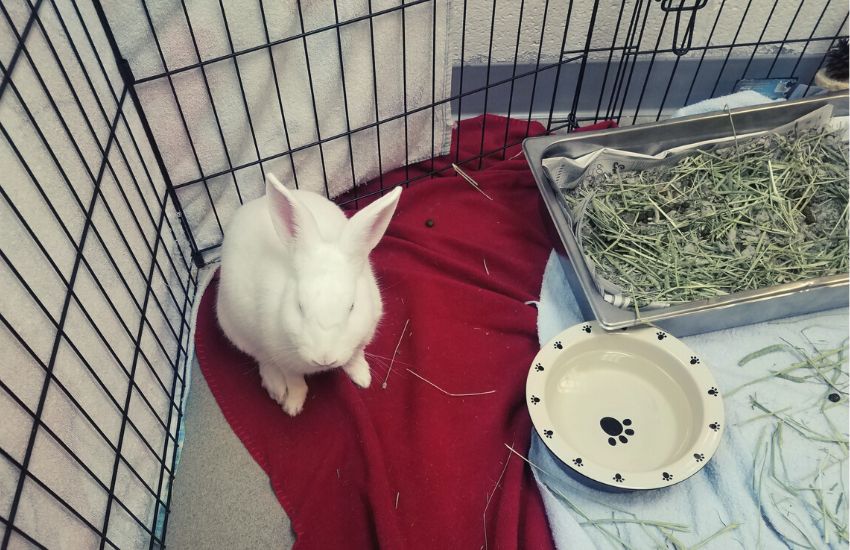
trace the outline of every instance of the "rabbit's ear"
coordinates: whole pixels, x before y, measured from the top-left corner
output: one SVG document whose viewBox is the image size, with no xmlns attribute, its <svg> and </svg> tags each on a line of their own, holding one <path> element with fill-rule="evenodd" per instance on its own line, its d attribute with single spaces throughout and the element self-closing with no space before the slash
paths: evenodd
<svg viewBox="0 0 850 550">
<path fill-rule="evenodd" d="M 300 240 L 311 240 L 319 234 L 316 221 L 311 212 L 298 201 L 290 190 L 285 187 L 274 175 L 269 172 L 266 176 L 266 194 L 268 198 L 271 217 L 275 229 L 280 239 L 285 243 L 293 242 L 296 238 Z"/>
<path fill-rule="evenodd" d="M 391 192 L 365 207 L 353 216 L 348 222 L 342 237 L 343 247 L 355 257 L 366 257 L 378 243 L 384 234 L 395 210 L 401 193 L 401 187 L 396 187 Z"/>
</svg>

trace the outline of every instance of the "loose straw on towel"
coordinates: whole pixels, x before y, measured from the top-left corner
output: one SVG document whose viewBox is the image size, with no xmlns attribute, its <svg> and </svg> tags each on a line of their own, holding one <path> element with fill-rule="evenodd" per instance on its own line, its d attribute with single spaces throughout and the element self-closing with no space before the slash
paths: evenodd
<svg viewBox="0 0 850 550">
<path fill-rule="evenodd" d="M 490 394 L 495 393 L 496 390 L 492 390 L 480 392 L 462 393 L 455 393 L 449 392 L 420 375 L 409 368 L 405 368 L 408 372 L 421 380 L 425 382 L 444 394 L 451 397 L 460 397 L 477 396 Z"/>
<path fill-rule="evenodd" d="M 615 533 L 604 528 L 603 524 L 613 523 L 616 529 L 616 524 L 621 523 L 633 522 L 645 526 L 655 526 L 670 543 L 675 541 L 674 536 L 663 529 L 678 530 L 687 530 L 686 526 L 664 522 L 654 522 L 639 520 L 619 520 L 615 518 L 603 520 L 594 520 L 569 500 L 565 494 L 554 487 L 547 485 L 548 489 L 558 496 L 563 503 L 585 521 L 579 524 L 594 527 L 611 542 L 616 546 L 631 548 L 619 535 L 619 530 Z M 517 451 L 505 442 L 505 447 L 525 462 L 533 469 L 552 479 L 558 479 L 558 477 L 539 467 Z M 623 511 L 605 504 L 614 510 Z M 685 545 L 673 544 L 677 547 L 683 547 Z M 624 512 L 633 516 L 634 514 Z"/>
<path fill-rule="evenodd" d="M 492 201 L 494 199 L 484 192 L 474 179 L 472 178 L 456 164 L 452 163 L 452 166 L 456 173 L 462 177 L 466 181 L 471 185 L 478 191 L 487 198 Z"/>
<path fill-rule="evenodd" d="M 486 258 L 482 258 L 483 263 L 485 271 L 488 276 L 490 276 L 490 272 L 487 265 Z"/>
<path fill-rule="evenodd" d="M 492 492 L 488 493 L 488 497 L 485 506 L 483 514 L 484 534 L 484 549 L 488 550 L 487 526 L 486 521 L 486 514 L 490 503 L 504 476 L 510 460 L 512 453 L 508 451 L 508 454 L 504 466 Z"/>
<path fill-rule="evenodd" d="M 547 472 L 532 462 L 527 458 L 513 448 L 512 446 L 505 443 L 505 447 L 512 453 L 516 455 L 534 469 L 556 480 L 555 476 Z"/>
<path fill-rule="evenodd" d="M 560 491 L 557 488 L 546 486 L 556 494 L 576 513 L 583 519 L 589 522 L 593 523 L 592 519 L 580 509 L 576 506 Z M 505 443 L 505 447 L 511 452 L 516 455 L 525 462 L 532 468 L 536 470 L 550 478 L 557 479 L 554 475 L 539 467 L 517 451 L 511 446 Z M 619 537 L 599 526 L 594 523 L 594 526 L 610 539 L 612 539 L 617 542 L 622 542 L 623 547 L 628 547 Z"/>
<path fill-rule="evenodd" d="M 408 326 L 410 319 L 407 319 L 404 326 L 391 359 L 389 367 L 384 380 L 382 384 L 382 389 L 387 389 L 387 381 L 391 371 L 402 340 Z"/>
</svg>

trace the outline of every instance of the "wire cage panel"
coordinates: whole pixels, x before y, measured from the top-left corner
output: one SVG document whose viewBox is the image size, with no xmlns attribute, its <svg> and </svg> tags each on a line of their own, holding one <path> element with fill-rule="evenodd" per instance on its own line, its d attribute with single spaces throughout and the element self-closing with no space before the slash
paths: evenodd
<svg viewBox="0 0 850 550">
<path fill-rule="evenodd" d="M 472 116 L 485 110 L 489 112 L 522 116 L 531 111 L 533 118 L 544 120 L 551 128 L 550 111 L 557 125 L 573 114 L 578 122 L 590 122 L 611 117 L 621 123 L 652 121 L 669 114 L 682 105 L 731 92 L 740 78 L 796 77 L 807 84 L 820 64 L 824 53 L 837 36 L 846 35 L 847 6 L 839 2 L 782 2 L 759 0 L 747 2 L 710 1 L 693 14 L 693 32 L 680 48 L 687 25 L 682 21 L 676 29 L 676 13 L 662 11 L 658 2 L 621 2 L 622 10 L 608 2 L 584 2 L 566 3 L 573 8 L 566 24 L 556 27 L 564 38 L 563 54 L 552 56 L 545 37 L 539 59 L 528 59 L 529 50 L 535 50 L 534 37 L 527 36 L 524 25 L 505 32 L 514 40 L 519 35 L 520 48 L 515 67 L 512 59 L 493 55 L 490 66 L 473 65 L 455 68 L 453 96 L 459 95 L 460 72 L 464 72 L 463 93 L 489 86 L 491 90 L 487 96 L 481 91 L 463 97 L 461 106 L 455 100 L 453 112 L 463 109 L 461 116 Z M 534 92 L 534 102 L 531 106 L 529 84 Z M 497 28 L 504 20 L 496 18 Z M 497 37 L 507 36 L 495 30 Z"/>
<path fill-rule="evenodd" d="M 3 292 L 0 306 L 4 360 L 0 365 L 0 413 L 5 422 L 0 434 L 0 530 L 3 547 L 64 547 L 71 540 L 84 547 L 126 548 L 159 545 L 163 533 L 173 469 L 189 345 L 188 317 L 197 284 L 188 235 L 172 199 L 168 176 L 161 172 L 145 125 L 98 14 L 99 5 L 90 2 L 44 0 L 0 3 L 2 33 L 0 100 L 1 227 L 4 237 L 0 246 Z"/>
<path fill-rule="evenodd" d="M 626 0 L 563 1 L 537 0 L 367 0 L 343 1 L 188 0 L 111 2 L 104 6 L 97 0 L 7 0 L 0 3 L 0 230 L 0 281 L 4 290 L 0 299 L 0 416 L 8 429 L 0 430 L 0 547 L 63 547 L 69 539 L 84 547 L 149 548 L 164 546 L 190 354 L 190 315 L 198 284 L 198 267 L 216 258 L 225 226 L 238 205 L 263 193 L 263 171 L 272 171 L 292 185 L 324 192 L 344 206 L 357 206 L 365 192 L 354 185 L 377 177 L 379 194 L 386 190 L 381 173 L 448 152 L 453 122 L 487 113 L 540 122 L 551 131 L 566 131 L 606 118 L 625 124 L 664 118 L 683 105 L 729 93 L 744 78 L 792 78 L 809 85 L 828 47 L 847 34 L 847 3 L 834 0 Z M 479 156 L 452 160 L 473 169 Z M 488 154 L 501 155 L 514 143 L 506 143 Z M 458 139 L 482 140 L 465 131 Z"/>
<path fill-rule="evenodd" d="M 214 260 L 228 219 L 240 204 L 263 193 L 263 171 L 272 171 L 290 184 L 335 196 L 392 169 L 448 152 L 449 122 L 485 113 L 540 120 L 551 130 L 569 131 L 581 124 L 612 118 L 621 124 L 657 120 L 685 104 L 729 93 L 741 78 L 792 77 L 809 84 L 836 37 L 846 34 L 847 5 L 834 0 L 678 1 L 645 0 L 576 2 L 472 0 L 444 2 L 437 0 L 340 2 L 333 0 L 310 2 L 202 2 L 186 0 L 151 4 L 129 2 L 108 6 L 107 14 L 135 74 L 135 83 L 203 261 Z M 357 204 L 357 190 L 342 201 Z"/>
<path fill-rule="evenodd" d="M 137 77 L 136 87 L 153 127 L 168 169 L 201 249 L 219 244 L 223 227 L 237 206 L 263 193 L 263 171 L 272 171 L 296 185 L 334 196 L 391 169 L 448 152 L 450 133 L 450 106 L 433 104 L 448 93 L 451 65 L 447 60 L 447 6 L 419 1 L 400 11 L 397 2 L 309 2 L 300 9 L 298 2 L 191 2 L 151 4 L 127 3 L 107 7 L 117 38 Z M 374 120 L 385 121 L 378 132 Z"/>
</svg>

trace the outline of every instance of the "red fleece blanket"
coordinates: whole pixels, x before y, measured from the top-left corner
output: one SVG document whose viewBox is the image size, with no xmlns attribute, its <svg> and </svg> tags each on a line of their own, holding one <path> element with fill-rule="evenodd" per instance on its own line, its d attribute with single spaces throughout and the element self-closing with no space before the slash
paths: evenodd
<svg viewBox="0 0 850 550">
<path fill-rule="evenodd" d="M 385 315 L 370 347 L 373 382 L 368 391 L 357 388 L 341 371 L 308 377 L 309 395 L 303 413 L 290 419 L 262 388 L 254 362 L 230 346 L 217 325 L 214 310 L 217 285 L 213 280 L 202 299 L 197 319 L 196 350 L 204 376 L 232 428 L 270 478 L 275 493 L 292 521 L 299 549 L 364 548 L 414 549 L 479 548 L 552 548 L 552 542 L 541 501 L 529 469 L 504 447 L 508 443 L 524 454 L 528 449 L 531 424 L 523 401 L 527 369 L 537 350 L 536 310 L 524 303 L 537 297 L 546 260 L 552 245 L 540 208 L 536 187 L 525 161 L 516 146 L 496 155 L 464 165 L 492 201 L 451 171 L 405 189 L 388 232 L 372 256 L 385 304 Z M 483 132 L 485 152 L 502 146 L 507 122 L 509 140 L 518 141 L 527 131 L 526 122 L 489 116 L 462 122 L 461 159 L 478 154 Z M 405 177 L 404 169 L 384 176 L 384 186 Z M 410 169 L 410 178 L 431 167 L 431 161 Z M 449 166 L 456 154 L 436 161 L 437 168 Z M 530 135 L 543 133 L 541 125 L 531 124 Z M 468 397 L 447 394 L 484 393 Z"/>
</svg>

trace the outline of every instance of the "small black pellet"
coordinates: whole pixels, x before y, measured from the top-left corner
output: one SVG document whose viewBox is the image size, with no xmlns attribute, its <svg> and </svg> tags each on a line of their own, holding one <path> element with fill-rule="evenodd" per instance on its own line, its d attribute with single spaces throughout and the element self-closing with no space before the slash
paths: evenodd
<svg viewBox="0 0 850 550">
<path fill-rule="evenodd" d="M 839 394 L 835 393 L 831 393 L 828 397 L 828 399 L 832 402 L 839 402 L 841 398 Z"/>
<path fill-rule="evenodd" d="M 433 219 L 428 219 L 425 221 L 425 225 L 430 228 L 431 227 L 433 227 L 435 223 Z"/>
</svg>

